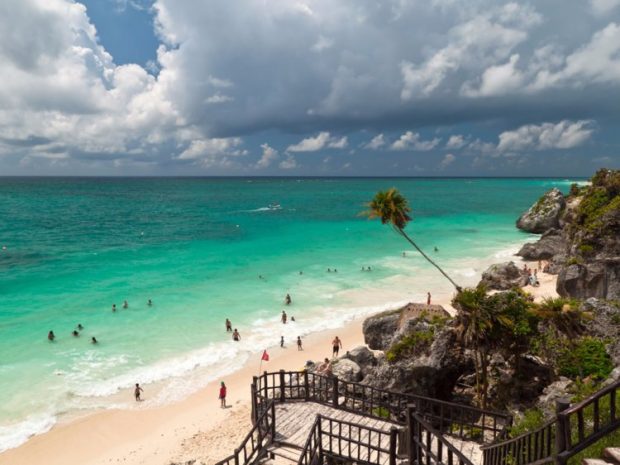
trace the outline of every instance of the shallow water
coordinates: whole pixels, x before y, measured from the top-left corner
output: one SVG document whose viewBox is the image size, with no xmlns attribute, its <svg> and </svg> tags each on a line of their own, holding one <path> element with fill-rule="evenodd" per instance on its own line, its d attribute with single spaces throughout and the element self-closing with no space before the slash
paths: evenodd
<svg viewBox="0 0 620 465">
<path fill-rule="evenodd" d="M 529 236 L 514 229 L 515 217 L 553 185 L 567 191 L 572 180 L 530 179 L 66 179 L 0 178 L 0 247 L 0 307 L 0 450 L 18 445 L 30 435 L 50 428 L 60 414 L 83 409 L 111 407 L 110 396 L 134 383 L 165 382 L 159 402 L 181 397 L 219 373 L 242 365 L 250 351 L 277 344 L 281 334 L 288 340 L 322 328 L 340 326 L 352 317 L 410 300 L 422 300 L 427 292 L 450 292 L 449 284 L 388 227 L 357 215 L 377 190 L 397 186 L 412 203 L 414 220 L 406 230 L 460 282 L 474 285 L 482 269 L 489 263 L 507 258 Z M 286 292 L 291 294 L 294 304 L 286 310 L 298 320 L 284 331 L 278 320 Z M 227 316 L 243 335 L 241 343 L 233 344 L 223 328 Z M 70 335 L 79 322 L 85 327 L 78 338 Z M 58 336 L 53 344 L 45 339 L 50 329 Z M 95 347 L 88 342 L 93 334 L 100 342 Z M 369 265 L 373 272 L 359 271 Z M 125 299 L 130 308 L 121 309 Z M 268 208 L 279 202 L 280 209 Z"/>
</svg>

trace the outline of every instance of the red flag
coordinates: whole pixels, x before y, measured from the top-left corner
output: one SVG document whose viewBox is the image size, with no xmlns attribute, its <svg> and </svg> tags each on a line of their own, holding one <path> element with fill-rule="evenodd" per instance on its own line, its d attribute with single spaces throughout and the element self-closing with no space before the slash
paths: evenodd
<svg viewBox="0 0 620 465">
<path fill-rule="evenodd" d="M 262 361 L 269 361 L 269 356 L 266 350 L 265 349 L 262 355 L 261 360 Z"/>
</svg>

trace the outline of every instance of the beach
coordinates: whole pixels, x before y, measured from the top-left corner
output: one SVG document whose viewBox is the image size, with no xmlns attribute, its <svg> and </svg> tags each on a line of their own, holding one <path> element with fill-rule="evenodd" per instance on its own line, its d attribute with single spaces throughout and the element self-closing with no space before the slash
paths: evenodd
<svg viewBox="0 0 620 465">
<path fill-rule="evenodd" d="M 29 464 L 66 465 L 79 464 L 90 465 L 120 463 L 129 465 L 183 463 L 192 460 L 209 464 L 229 456 L 251 428 L 250 409 L 250 382 L 259 372 L 261 352 L 255 352 L 242 369 L 223 378 L 228 388 L 227 402 L 230 408 L 220 409 L 218 397 L 219 380 L 214 381 L 182 401 L 156 408 L 144 408 L 98 412 L 56 427 L 44 434 L 36 436 L 21 446 L 0 454 L 0 465 L 25 465 Z M 320 360 L 331 355 L 331 342 L 336 335 L 342 339 L 344 345 L 342 353 L 364 343 L 362 328 L 364 318 L 357 318 L 347 323 L 344 327 L 311 334 L 304 339 L 304 351 L 299 351 L 292 340 L 284 349 L 277 346 L 268 348 L 270 360 L 262 363 L 262 371 L 301 370 L 307 360 Z M 539 301 L 546 297 L 556 297 L 554 275 L 539 273 L 540 286 L 523 288 Z M 452 313 L 449 293 L 433 298 L 433 303 L 442 305 Z M 524 262 L 515 257 L 518 267 L 526 263 L 530 268 L 537 268 L 537 262 Z M 133 394 L 126 389 L 122 395 L 129 397 Z M 148 399 L 148 389 L 143 398 Z"/>
</svg>

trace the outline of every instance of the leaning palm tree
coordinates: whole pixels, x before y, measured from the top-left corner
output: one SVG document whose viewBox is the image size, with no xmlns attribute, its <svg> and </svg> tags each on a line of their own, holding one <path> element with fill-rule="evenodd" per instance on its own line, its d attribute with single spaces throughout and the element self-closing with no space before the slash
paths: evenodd
<svg viewBox="0 0 620 465">
<path fill-rule="evenodd" d="M 410 208 L 407 200 L 396 188 L 392 188 L 386 191 L 379 191 L 375 196 L 372 201 L 367 204 L 369 209 L 362 213 L 370 218 L 380 218 L 382 224 L 390 224 L 397 233 L 401 235 L 428 261 L 439 270 L 442 275 L 446 277 L 455 288 L 457 292 L 461 292 L 462 288 L 453 281 L 444 270 L 425 254 L 415 242 L 405 233 L 404 229 L 409 221 L 413 218 L 409 217 Z"/>
</svg>

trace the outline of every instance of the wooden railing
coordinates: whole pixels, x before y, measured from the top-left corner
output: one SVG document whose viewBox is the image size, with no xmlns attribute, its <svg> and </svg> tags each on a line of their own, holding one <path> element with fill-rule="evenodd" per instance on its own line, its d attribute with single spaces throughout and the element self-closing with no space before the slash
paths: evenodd
<svg viewBox="0 0 620 465">
<path fill-rule="evenodd" d="M 298 465 L 312 465 L 323 462 L 326 458 L 339 459 L 344 459 L 355 463 L 380 465 L 384 464 L 395 465 L 399 446 L 398 428 L 394 427 L 388 432 L 371 427 L 329 417 L 317 415 L 309 436 L 300 457 Z"/>
<path fill-rule="evenodd" d="M 407 410 L 409 437 L 409 442 L 408 447 L 410 464 L 445 465 L 474 465 L 460 450 L 447 439 L 442 432 L 436 429 L 420 415 L 417 415 L 416 405 L 410 405 Z"/>
<path fill-rule="evenodd" d="M 620 402 L 620 380 L 592 395 L 583 401 L 572 406 L 566 401 L 558 401 L 556 408 L 556 417 L 539 428 L 511 439 L 482 447 L 484 460 L 483 465 L 542 465 L 554 462 L 560 465 L 566 464 L 569 459 L 587 447 L 620 427 L 620 415 L 617 407 Z"/>
<path fill-rule="evenodd" d="M 266 447 L 272 442 L 275 437 L 276 426 L 275 421 L 275 401 L 269 401 L 263 405 L 262 413 L 256 418 L 252 430 L 248 433 L 239 446 L 232 455 L 216 463 L 216 465 L 250 465 L 256 463 L 266 452 Z"/>
<path fill-rule="evenodd" d="M 270 399 L 280 402 L 299 400 L 312 401 L 329 405 L 335 408 L 403 425 L 407 423 L 407 406 L 413 403 L 416 407 L 416 412 L 437 429 L 465 440 L 488 442 L 503 437 L 512 420 L 511 415 L 476 408 L 416 395 L 398 393 L 352 382 L 343 381 L 335 377 L 305 372 L 289 372 L 282 371 L 263 374 L 253 379 L 252 388 L 253 419 L 260 410 L 261 404 Z"/>
</svg>

